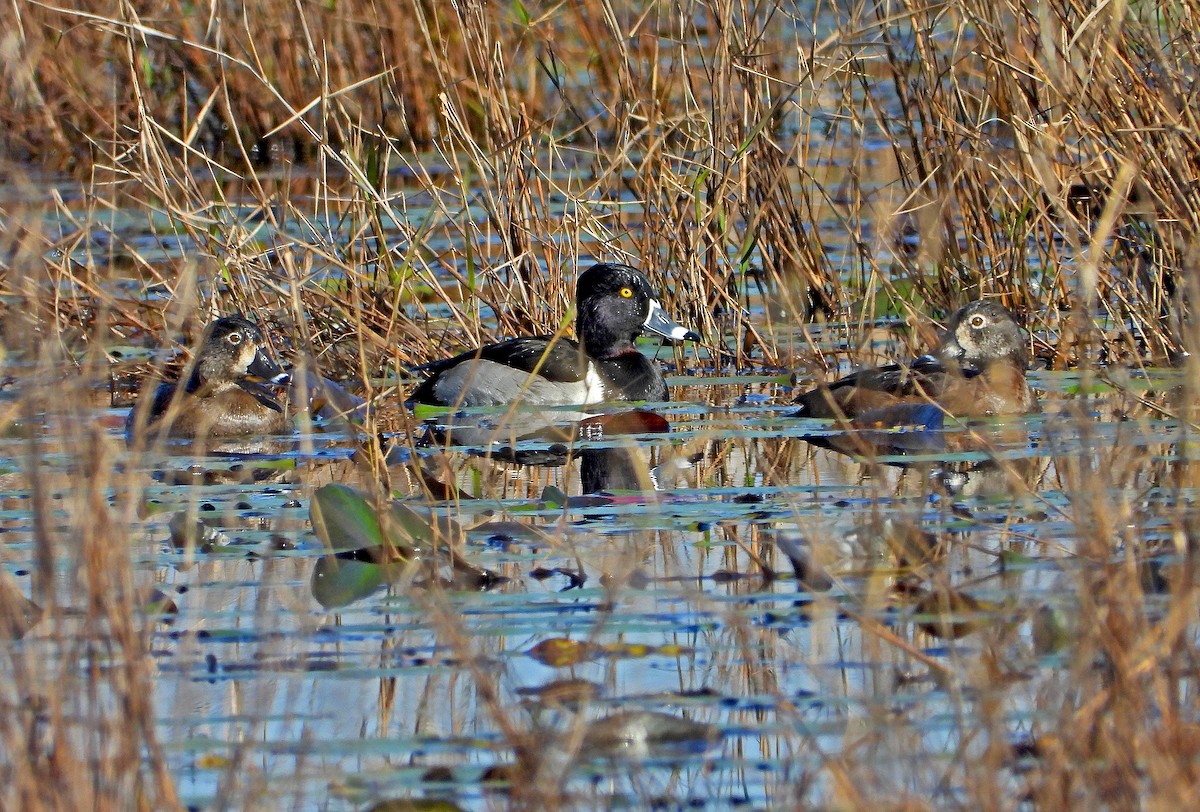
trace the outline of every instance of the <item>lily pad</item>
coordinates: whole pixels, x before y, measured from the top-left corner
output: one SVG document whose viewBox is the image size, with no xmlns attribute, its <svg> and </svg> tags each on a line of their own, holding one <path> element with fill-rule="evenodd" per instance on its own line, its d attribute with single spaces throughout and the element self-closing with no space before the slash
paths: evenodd
<svg viewBox="0 0 1200 812">
<path fill-rule="evenodd" d="M 556 667 L 569 667 L 596 658 L 603 653 L 600 647 L 586 642 L 558 637 L 541 641 L 530 650 L 529 655 L 543 664 Z"/>
<path fill-rule="evenodd" d="M 314 598 L 326 609 L 340 608 L 367 597 L 387 583 L 389 574 L 384 565 L 370 561 L 362 561 L 340 555 L 322 557 L 316 561 L 311 578 L 310 587 Z"/>
<path fill-rule="evenodd" d="M 314 493 L 310 511 L 310 516 L 314 531 L 330 549 L 337 551 L 364 549 L 385 546 L 386 539 L 374 508 L 358 490 L 334 483 L 323 486 Z"/>
</svg>

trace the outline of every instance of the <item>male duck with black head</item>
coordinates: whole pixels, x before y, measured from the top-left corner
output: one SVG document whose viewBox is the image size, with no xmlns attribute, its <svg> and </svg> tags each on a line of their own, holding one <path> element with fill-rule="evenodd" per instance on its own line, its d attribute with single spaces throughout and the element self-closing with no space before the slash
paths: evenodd
<svg viewBox="0 0 1200 812">
<path fill-rule="evenodd" d="M 206 326 L 199 348 L 179 381 L 161 383 L 146 406 L 135 406 L 127 422 L 127 435 L 164 436 L 184 438 L 228 438 L 275 434 L 290 431 L 291 422 L 285 408 L 262 383 L 283 383 L 288 376 L 266 353 L 266 342 L 262 332 L 255 324 L 240 316 L 225 316 Z"/>
<path fill-rule="evenodd" d="M 660 367 L 637 350 L 635 340 L 642 332 L 651 332 L 673 341 L 699 340 L 700 336 L 667 317 L 647 276 L 627 265 L 600 262 L 582 273 L 577 282 L 576 340 L 546 336 L 518 338 L 491 344 L 418 368 L 430 375 L 416 389 L 411 398 L 414 403 L 452 407 L 501 406 L 519 402 L 533 406 L 588 405 L 617 400 L 640 401 L 666 401 L 670 396 Z"/>
<path fill-rule="evenodd" d="M 1027 336 L 1008 310 L 992 301 L 975 301 L 953 313 L 934 352 L 905 365 L 896 364 L 862 370 L 831 383 L 821 385 L 801 395 L 796 401 L 801 407 L 796 416 L 847 419 L 855 424 L 882 427 L 889 422 L 902 423 L 914 404 L 934 404 L 945 414 L 961 418 L 1027 414 L 1039 410 L 1037 398 L 1026 380 L 1027 356 Z"/>
</svg>

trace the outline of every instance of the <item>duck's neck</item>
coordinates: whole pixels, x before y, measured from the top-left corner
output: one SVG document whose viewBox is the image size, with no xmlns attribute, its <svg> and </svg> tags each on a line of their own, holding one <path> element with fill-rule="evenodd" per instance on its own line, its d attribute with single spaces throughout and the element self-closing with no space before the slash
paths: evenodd
<svg viewBox="0 0 1200 812">
<path fill-rule="evenodd" d="M 636 401 L 664 401 L 668 399 L 668 392 L 664 378 L 659 366 L 634 349 L 633 351 L 595 361 L 605 381 L 609 396 L 623 398 Z"/>
<path fill-rule="evenodd" d="M 226 375 L 217 375 L 207 374 L 202 365 L 195 365 L 186 375 L 185 391 L 190 394 L 203 393 L 210 394 L 214 392 L 223 391 L 239 386 L 238 381 L 229 379 Z"/>
<path fill-rule="evenodd" d="M 585 353 L 590 357 L 597 360 L 615 358 L 630 354 L 639 354 L 636 348 L 635 341 L 637 334 L 621 333 L 608 328 L 600 319 L 588 320 L 581 317 L 577 331 Z"/>
</svg>

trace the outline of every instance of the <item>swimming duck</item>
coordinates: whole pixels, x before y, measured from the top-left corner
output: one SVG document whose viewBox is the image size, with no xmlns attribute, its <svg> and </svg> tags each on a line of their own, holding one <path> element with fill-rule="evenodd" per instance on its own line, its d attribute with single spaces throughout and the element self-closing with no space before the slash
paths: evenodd
<svg viewBox="0 0 1200 812">
<path fill-rule="evenodd" d="M 576 292 L 577 307 L 576 326 L 579 341 L 547 336 L 518 338 L 491 344 L 418 368 L 432 374 L 413 391 L 412 402 L 445 406 L 497 406 L 519 402 L 536 406 L 589 405 L 613 400 L 664 401 L 670 396 L 660 367 L 638 351 L 634 341 L 644 330 L 674 341 L 699 340 L 700 336 L 667 317 L 647 277 L 638 270 L 623 264 L 599 263 L 580 274 Z"/>
<path fill-rule="evenodd" d="M 801 395 L 796 401 L 801 407 L 795 416 L 865 420 L 877 426 L 887 422 L 889 410 L 906 415 L 910 405 L 935 403 L 949 415 L 964 418 L 1028 413 L 1038 411 L 1038 400 L 1026 382 L 1027 336 L 1007 309 L 991 301 L 975 301 L 953 313 L 935 351 L 906 365 L 896 364 L 862 370 L 831 383 L 822 385 Z"/>
<path fill-rule="evenodd" d="M 213 322 L 206 327 L 199 349 L 179 382 L 160 384 L 148 406 L 145 431 L 176 437 L 228 437 L 280 433 L 290 430 L 291 424 L 285 408 L 259 381 L 279 383 L 287 379 L 287 374 L 265 354 L 265 337 L 255 324 L 240 316 L 226 316 Z M 127 420 L 127 431 L 132 437 L 141 410 L 136 406 Z"/>
</svg>

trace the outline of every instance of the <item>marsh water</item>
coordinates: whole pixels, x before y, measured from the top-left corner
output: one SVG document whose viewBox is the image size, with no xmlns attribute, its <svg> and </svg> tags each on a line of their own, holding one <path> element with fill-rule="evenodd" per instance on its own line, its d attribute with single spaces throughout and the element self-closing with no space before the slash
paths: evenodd
<svg viewBox="0 0 1200 812">
<path fill-rule="evenodd" d="M 723 369 L 703 346 L 670 350 L 645 342 L 669 369 L 674 402 L 648 405 L 645 414 L 560 438 L 455 445 L 423 444 L 428 426 L 384 437 L 395 495 L 457 522 L 456 553 L 490 576 L 467 584 L 418 567 L 331 596 L 319 586 L 330 551 L 309 520 L 317 489 L 332 483 L 369 488 L 361 435 L 335 423 L 256 447 L 200 456 L 184 445 L 135 456 L 123 446 L 124 407 L 106 407 L 98 391 L 94 417 L 110 428 L 114 469 L 136 472 L 145 491 L 131 546 L 141 582 L 154 585 L 171 606 L 153 637 L 158 732 L 185 802 L 209 809 L 251 797 L 260 808 L 352 810 L 400 798 L 429 802 L 428 808 L 504 808 L 509 780 L 561 780 L 580 808 L 787 808 L 844 798 L 832 765 L 845 756 L 872 761 L 875 797 L 917 795 L 937 803 L 964 804 L 971 791 L 952 768 L 986 750 L 981 728 L 1016 744 L 1034 738 L 1047 696 L 1067 690 L 1071 629 L 1083 622 L 1074 581 L 1080 569 L 1101 563 L 1079 554 L 1077 540 L 1104 504 L 1120 517 L 1112 556 L 1132 546 L 1155 552 L 1155 568 L 1169 570 L 1178 533 L 1170 507 L 1192 496 L 1186 472 L 1192 429 L 1171 415 L 1177 371 L 1031 372 L 1045 408 L 1041 415 L 963 426 L 945 424 L 895 437 L 872 460 L 819 447 L 833 432 L 829 424 L 790 417 L 791 371 Z M 20 474 L 28 439 L 7 438 L 11 490 L 6 490 L 4 567 L 25 590 L 34 571 L 29 485 Z M 789 357 L 810 339 L 835 354 L 851 339 L 834 329 L 797 327 Z M 46 418 L 44 467 L 69 474 L 76 451 L 55 446 L 55 421 Z M 145 218 L 130 215 L 127 240 L 168 252 L 189 250 L 153 234 Z M 879 358 L 906 353 L 893 318 L 875 330 Z M 452 500 L 423 497 L 417 470 L 447 486 Z M 762 291 L 746 286 L 748 318 L 766 318 Z M 21 358 L 9 358 L 10 392 L 22 391 Z M 1168 589 L 1150 577 L 1146 591 L 1149 612 Z M 13 645 L 54 648 L 34 632 Z"/>
</svg>

